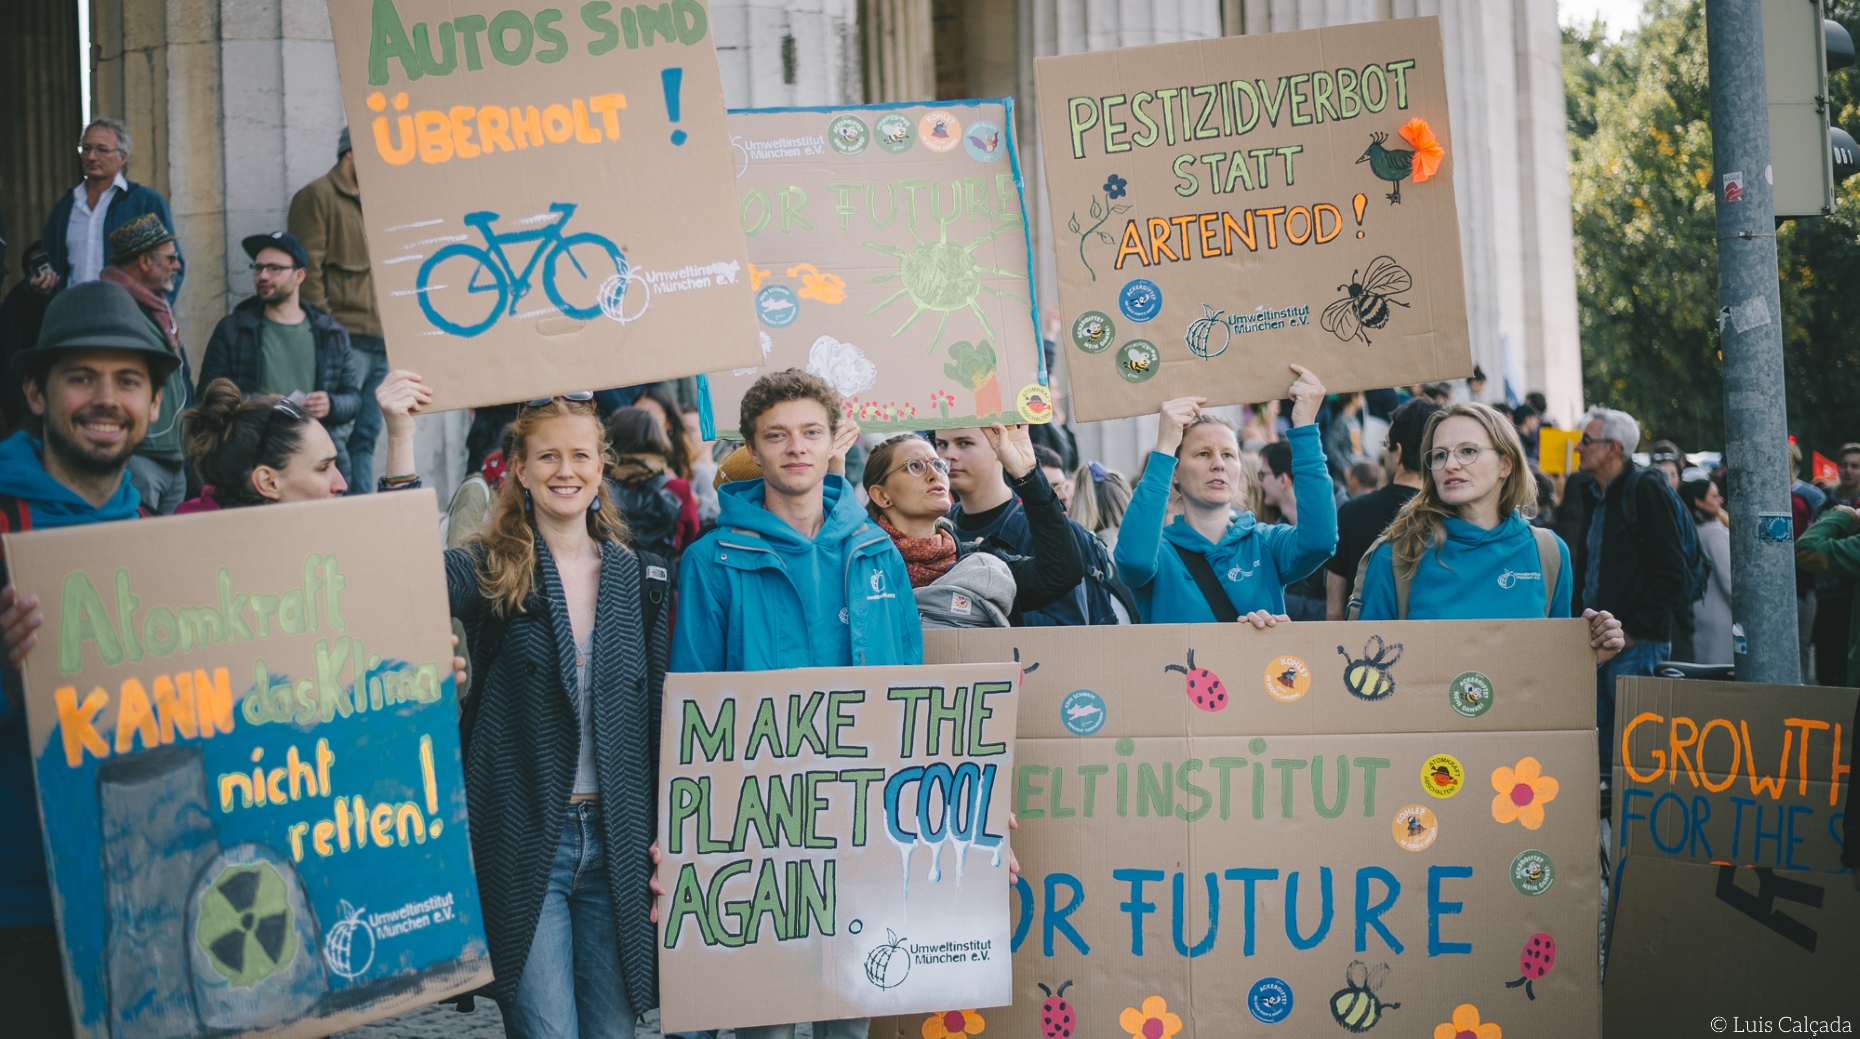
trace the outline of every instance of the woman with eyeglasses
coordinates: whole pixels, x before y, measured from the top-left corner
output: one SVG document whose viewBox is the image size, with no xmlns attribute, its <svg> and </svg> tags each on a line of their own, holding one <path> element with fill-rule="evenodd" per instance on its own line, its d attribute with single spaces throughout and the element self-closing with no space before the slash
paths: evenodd
<svg viewBox="0 0 1860 1039">
<path fill-rule="evenodd" d="M 1459 403 L 1431 415 L 1422 440 L 1423 480 L 1420 490 L 1399 512 L 1384 536 L 1371 547 L 1361 568 L 1353 620 L 1529 618 L 1569 616 L 1572 584 L 1568 548 L 1554 532 L 1526 522 L 1537 509 L 1537 491 L 1514 426 L 1504 415 L 1483 403 Z M 1586 610 L 1599 663 L 1613 656 L 1624 644 L 1620 622 L 1607 612 Z"/>
<path fill-rule="evenodd" d="M 926 439 L 912 432 L 893 437 L 871 450 L 862 475 L 870 513 L 903 555 L 924 627 L 1019 626 L 1023 613 L 1050 605 L 1072 591 L 1084 577 L 1081 557 L 1056 494 L 1039 467 L 1026 425 L 994 425 L 982 430 L 1003 467 L 1009 486 L 1023 503 L 1032 537 L 1033 555 L 1004 558 L 955 539 L 947 516 L 952 506 L 947 463 Z"/>
<path fill-rule="evenodd" d="M 1114 555 L 1118 570 L 1136 594 L 1145 623 L 1201 623 L 1242 620 L 1262 628 L 1286 619 L 1284 586 L 1311 575 L 1331 557 L 1337 540 L 1336 505 L 1315 419 L 1326 392 L 1315 373 L 1293 364 L 1291 425 L 1283 438 L 1290 444 L 1292 488 L 1298 524 L 1261 523 L 1249 507 L 1254 484 L 1235 429 L 1224 421 L 1202 411 L 1205 397 L 1179 397 L 1161 405 L 1156 443 L 1124 515 Z M 1180 494 L 1182 513 L 1165 523 L 1172 494 Z"/>
<path fill-rule="evenodd" d="M 196 405 L 184 413 L 184 451 L 205 483 L 201 495 L 178 506 L 177 515 L 253 505 L 321 500 L 342 494 L 349 488 L 337 465 L 337 447 L 322 423 L 287 398 L 275 394 L 245 397 L 230 379 L 219 378 L 208 384 Z"/>
<path fill-rule="evenodd" d="M 463 547 L 444 551 L 450 610 L 467 628 L 476 688 L 460 720 L 472 840 L 495 979 L 490 988 L 512 1038 L 634 1035 L 635 1014 L 656 1006 L 654 926 L 647 916 L 651 846 L 656 824 L 656 763 L 669 608 L 664 561 L 628 547 L 629 534 L 606 485 L 607 437 L 589 391 L 527 401 L 508 428 L 508 472 L 480 532 Z M 378 391 L 387 437 L 387 472 L 412 472 L 414 418 L 433 398 L 417 374 L 394 370 Z"/>
</svg>

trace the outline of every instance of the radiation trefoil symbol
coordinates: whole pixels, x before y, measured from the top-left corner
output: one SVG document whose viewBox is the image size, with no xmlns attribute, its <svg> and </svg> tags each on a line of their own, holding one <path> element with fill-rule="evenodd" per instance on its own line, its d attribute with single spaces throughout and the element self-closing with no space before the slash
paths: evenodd
<svg viewBox="0 0 1860 1039">
<path fill-rule="evenodd" d="M 215 971 L 236 988 L 250 988 L 283 969 L 294 958 L 297 942 L 286 882 L 270 864 L 258 863 L 226 867 L 201 896 L 195 937 Z"/>
</svg>

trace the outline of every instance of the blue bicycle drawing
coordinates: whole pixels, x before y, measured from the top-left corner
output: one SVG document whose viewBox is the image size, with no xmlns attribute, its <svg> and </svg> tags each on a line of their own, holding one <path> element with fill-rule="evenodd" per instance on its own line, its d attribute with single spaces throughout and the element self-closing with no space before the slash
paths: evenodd
<svg viewBox="0 0 1860 1039">
<path fill-rule="evenodd" d="M 533 229 L 500 234 L 491 229 L 501 215 L 485 210 L 464 215 L 463 222 L 481 232 L 486 247 L 454 242 L 429 256 L 418 271 L 416 288 L 422 310 L 433 325 L 456 336 L 474 337 L 491 328 L 503 315 L 513 315 L 531 290 L 531 278 L 540 264 L 542 286 L 550 302 L 565 315 L 585 321 L 603 313 L 603 286 L 607 286 L 609 305 L 616 305 L 628 282 L 628 264 L 618 245 L 595 233 L 561 234 L 578 206 L 570 203 L 553 203 L 548 209 L 559 216 L 552 223 Z M 527 242 L 539 242 L 519 274 L 503 247 Z M 441 301 L 452 314 L 441 314 L 434 296 L 460 286 L 468 296 L 449 294 Z M 564 259 L 572 266 L 572 274 L 561 269 Z M 489 296 L 488 300 L 472 301 L 471 296 Z"/>
</svg>

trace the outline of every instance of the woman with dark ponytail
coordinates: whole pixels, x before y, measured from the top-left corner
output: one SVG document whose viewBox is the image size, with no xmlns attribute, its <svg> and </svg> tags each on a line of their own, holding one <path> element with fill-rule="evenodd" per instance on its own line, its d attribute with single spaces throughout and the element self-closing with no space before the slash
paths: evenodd
<svg viewBox="0 0 1860 1039">
<path fill-rule="evenodd" d="M 323 425 L 294 402 L 277 394 L 245 397 L 230 379 L 216 379 L 206 387 L 195 406 L 184 413 L 184 451 L 205 484 L 201 495 L 177 507 L 178 514 L 254 505 L 319 500 L 341 495 L 349 488 L 336 465 L 336 446 Z"/>
</svg>

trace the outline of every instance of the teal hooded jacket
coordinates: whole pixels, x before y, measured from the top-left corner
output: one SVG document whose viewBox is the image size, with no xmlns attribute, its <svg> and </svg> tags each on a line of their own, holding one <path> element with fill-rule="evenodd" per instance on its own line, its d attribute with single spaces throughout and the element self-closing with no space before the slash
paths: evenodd
<svg viewBox="0 0 1860 1039">
<path fill-rule="evenodd" d="M 1443 520 L 1445 540 L 1424 550 L 1409 587 L 1408 620 L 1566 617 L 1572 579 L 1568 547 L 1558 538 L 1556 542 L 1560 562 L 1553 589 L 1546 589 L 1543 562 L 1529 524 L 1515 512 L 1491 531 L 1451 516 Z M 1392 545 L 1380 544 L 1365 565 L 1360 620 L 1394 620 L 1397 612 Z"/>
<path fill-rule="evenodd" d="M 869 518 L 847 481 L 829 473 L 823 489 L 825 520 L 819 533 L 810 540 L 763 506 L 766 489 L 761 479 L 728 483 L 719 488 L 720 514 L 717 527 L 686 550 L 680 562 L 679 595 L 670 669 L 674 672 L 733 672 L 811 667 L 921 664 L 923 653 L 921 624 L 904 561 L 888 534 Z"/>
<path fill-rule="evenodd" d="M 1238 614 L 1265 609 L 1276 615 L 1284 612 L 1284 585 L 1306 577 L 1332 557 L 1337 541 L 1336 506 L 1316 424 L 1292 428 L 1286 436 L 1292 450 L 1293 487 L 1298 511 L 1299 525 L 1261 524 L 1250 510 L 1235 517 L 1218 544 L 1210 541 L 1179 516 L 1165 528 L 1163 519 L 1178 459 L 1153 451 L 1126 511 L 1114 555 L 1120 578 L 1133 590 L 1144 623 L 1213 623 L 1217 619 L 1173 545 L 1205 556 Z"/>
</svg>

